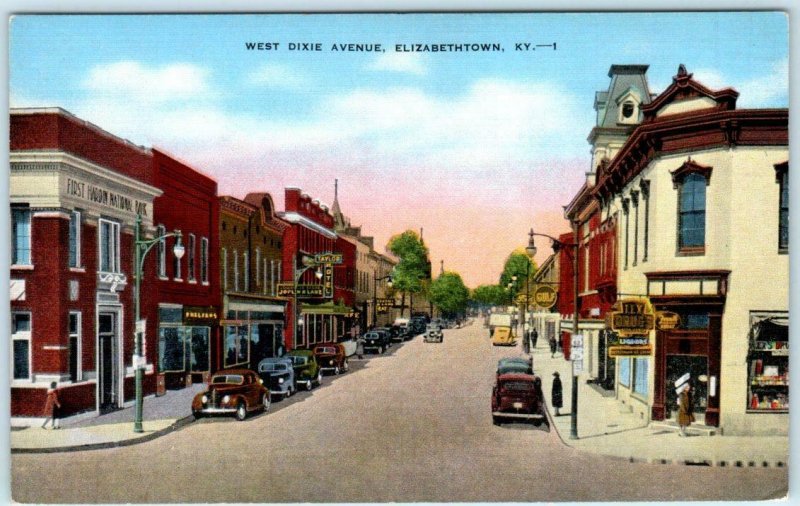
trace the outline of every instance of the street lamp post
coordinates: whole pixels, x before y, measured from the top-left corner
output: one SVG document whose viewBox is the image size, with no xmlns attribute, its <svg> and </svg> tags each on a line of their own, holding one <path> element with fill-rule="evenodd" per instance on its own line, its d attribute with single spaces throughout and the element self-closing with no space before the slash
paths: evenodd
<svg viewBox="0 0 800 506">
<path fill-rule="evenodd" d="M 135 281 L 134 298 L 135 314 L 134 325 L 135 347 L 133 359 L 133 365 L 135 372 L 135 408 L 134 431 L 139 433 L 143 432 L 142 420 L 143 416 L 143 375 L 144 371 L 143 348 L 143 341 L 142 334 L 145 330 L 139 328 L 139 322 L 141 318 L 141 280 L 143 273 L 143 266 L 146 255 L 160 241 L 169 237 L 176 237 L 176 242 L 173 248 L 174 256 L 179 260 L 183 257 L 185 250 L 181 242 L 182 234 L 180 230 L 176 230 L 153 239 L 142 239 L 141 234 L 141 215 L 136 215 L 134 237 L 135 241 L 134 246 L 135 251 L 134 260 L 134 277 Z"/>
<path fill-rule="evenodd" d="M 304 267 L 298 270 L 296 255 L 292 255 L 293 287 L 293 317 L 294 319 L 292 327 L 293 331 L 293 336 L 292 347 L 296 346 L 298 333 L 298 326 L 302 324 L 300 319 L 301 313 L 298 304 L 298 286 L 300 278 L 308 269 L 316 267 L 315 276 L 317 279 L 321 279 L 323 275 L 322 271 L 318 267 L 320 266 L 307 257 L 303 257 L 303 261 Z"/>
<path fill-rule="evenodd" d="M 387 280 L 387 286 L 390 287 L 392 286 L 392 276 L 388 275 L 383 277 L 378 277 L 376 273 L 373 278 L 374 279 L 373 288 L 373 326 L 377 325 L 377 281 Z"/>
<path fill-rule="evenodd" d="M 573 319 L 573 336 L 577 335 L 579 322 L 579 303 L 578 294 L 579 290 L 578 255 L 578 224 L 574 220 L 572 223 L 573 230 L 574 244 L 564 244 L 557 239 L 546 234 L 535 233 L 532 228 L 529 233 L 529 244 L 525 251 L 534 256 L 536 252 L 536 247 L 534 243 L 534 236 L 538 236 L 545 237 L 551 240 L 554 253 L 566 246 L 573 249 L 573 298 L 574 302 Z M 573 371 L 572 378 L 570 439 L 578 439 L 577 423 L 578 403 L 578 378 Z"/>
</svg>

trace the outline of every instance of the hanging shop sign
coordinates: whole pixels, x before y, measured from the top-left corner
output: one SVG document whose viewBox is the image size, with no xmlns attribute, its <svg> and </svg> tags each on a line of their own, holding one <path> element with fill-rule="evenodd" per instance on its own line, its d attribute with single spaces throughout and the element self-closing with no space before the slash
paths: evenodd
<svg viewBox="0 0 800 506">
<path fill-rule="evenodd" d="M 219 317 L 217 309 L 211 306 L 183 306 L 183 321 L 184 325 L 210 326 L 214 324 Z"/>
<path fill-rule="evenodd" d="M 672 330 L 680 327 L 681 323 L 680 315 L 674 312 L 668 311 L 658 311 L 655 315 L 655 327 L 659 330 Z"/>
<path fill-rule="evenodd" d="M 537 288 L 534 293 L 534 301 L 536 305 L 544 309 L 552 308 L 555 304 L 557 299 L 557 293 L 555 289 L 550 286 L 544 285 Z"/>
<path fill-rule="evenodd" d="M 608 356 L 611 357 L 638 356 L 648 356 L 652 355 L 652 345 L 644 345 L 624 346 L 610 346 L 608 349 Z"/>
<path fill-rule="evenodd" d="M 333 298 L 334 287 L 333 284 L 333 265 L 328 263 L 323 265 L 323 298 Z"/>
<path fill-rule="evenodd" d="M 318 298 L 323 297 L 324 290 L 323 285 L 317 284 L 297 284 L 297 298 Z M 291 283 L 278 283 L 278 295 L 284 297 L 290 297 L 294 296 L 294 285 Z"/>
<path fill-rule="evenodd" d="M 647 335 L 655 327 L 655 316 L 652 307 L 647 299 L 639 298 L 641 299 L 624 299 L 617 301 L 607 315 L 606 320 L 607 327 L 616 332 L 622 337 Z"/>
<path fill-rule="evenodd" d="M 379 312 L 386 312 L 394 306 L 394 298 L 376 298 L 376 310 Z"/>
<path fill-rule="evenodd" d="M 327 252 L 314 255 L 314 262 L 318 264 L 343 264 L 343 254 L 339 253 L 334 253 Z"/>
</svg>

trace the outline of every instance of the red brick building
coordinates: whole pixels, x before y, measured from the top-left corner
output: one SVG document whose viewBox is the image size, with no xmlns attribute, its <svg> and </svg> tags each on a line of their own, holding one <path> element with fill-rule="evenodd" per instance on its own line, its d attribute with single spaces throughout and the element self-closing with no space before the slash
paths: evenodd
<svg viewBox="0 0 800 506">
<path fill-rule="evenodd" d="M 133 400 L 134 392 L 134 337 L 133 276 L 134 222 L 141 215 L 144 232 L 152 238 L 154 199 L 163 193 L 153 185 L 153 164 L 150 152 L 57 108 L 12 110 L 10 116 L 10 196 L 12 223 L 11 307 L 12 343 L 11 415 L 18 418 L 41 417 L 47 389 L 51 382 L 57 382 L 61 390 L 62 414 L 116 409 Z M 156 291 L 142 290 L 142 317 L 147 318 L 147 336 L 157 336 Z M 156 392 L 156 346 L 147 346 L 144 393 Z M 144 280 L 155 279 L 155 262 L 153 256 L 145 263 Z"/>
<path fill-rule="evenodd" d="M 219 320 L 221 316 L 221 299 L 219 285 L 219 209 L 216 181 L 160 150 L 154 148 L 152 152 L 154 183 L 163 193 L 154 203 L 154 223 L 159 237 L 175 230 L 180 230 L 185 251 L 183 258 L 178 259 L 173 255 L 174 237 L 164 239 L 147 255 L 155 257 L 157 282 L 144 285 L 143 292 L 155 285 L 158 295 L 158 330 L 157 337 L 150 340 L 158 350 L 157 369 L 167 388 L 178 388 L 200 381 L 216 370 L 214 366 L 219 360 Z"/>
<path fill-rule="evenodd" d="M 304 268 L 304 259 L 313 259 L 315 255 L 322 253 L 342 254 L 342 263 L 317 266 L 305 270 L 299 278 L 298 307 L 296 312 L 293 299 L 289 303 L 286 336 L 288 349 L 312 347 L 316 343 L 337 341 L 346 334 L 354 323 L 356 249 L 352 243 L 340 239 L 334 230 L 334 219 L 328 208 L 304 193 L 298 188 L 285 188 L 285 212 L 279 216 L 290 224 L 284 235 L 283 262 L 283 279 L 292 284 L 296 272 Z M 297 330 L 297 339 L 293 338 L 298 321 L 301 322 Z"/>
</svg>

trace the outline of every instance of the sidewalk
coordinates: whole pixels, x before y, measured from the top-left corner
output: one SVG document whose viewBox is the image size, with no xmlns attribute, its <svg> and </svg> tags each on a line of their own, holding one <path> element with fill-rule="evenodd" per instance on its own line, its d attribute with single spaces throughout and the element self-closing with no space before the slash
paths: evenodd
<svg viewBox="0 0 800 506">
<path fill-rule="evenodd" d="M 551 358 L 548 343 L 540 340 L 533 354 L 534 371 L 542 378 L 542 386 L 553 427 L 566 445 L 579 450 L 615 457 L 633 462 L 742 467 L 786 467 L 789 462 L 789 436 L 740 436 L 706 435 L 697 430 L 688 429 L 689 437 L 678 437 L 677 426 L 673 429 L 666 423 L 659 423 L 651 427 L 647 421 L 639 419 L 638 415 L 620 411 L 620 405 L 612 393 L 603 395 L 598 387 L 586 384 L 585 375 L 578 378 L 578 439 L 570 439 L 571 415 L 572 368 L 560 352 Z M 559 371 L 563 387 L 563 405 L 557 418 L 549 402 L 554 371 Z"/>
<path fill-rule="evenodd" d="M 11 453 L 40 453 L 97 449 L 141 443 L 160 436 L 192 421 L 191 408 L 191 401 L 195 394 L 205 388 L 205 384 L 196 384 L 184 389 L 168 391 L 166 395 L 159 397 L 148 397 L 144 398 L 143 423 L 144 433 L 133 432 L 134 414 L 134 405 L 100 416 L 92 414 L 61 419 L 61 430 L 41 429 L 42 420 L 33 423 L 28 427 L 17 427 L 12 419 L 11 440 Z"/>
</svg>

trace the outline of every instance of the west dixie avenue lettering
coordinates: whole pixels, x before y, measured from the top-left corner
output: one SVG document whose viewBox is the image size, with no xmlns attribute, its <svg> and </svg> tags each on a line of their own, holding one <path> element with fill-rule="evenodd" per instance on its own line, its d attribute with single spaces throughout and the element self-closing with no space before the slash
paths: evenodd
<svg viewBox="0 0 800 506">
<path fill-rule="evenodd" d="M 118 193 L 103 188 L 92 184 L 83 182 L 68 178 L 66 182 L 66 195 L 78 197 L 97 204 L 144 216 L 148 215 L 147 204 Z"/>
</svg>

